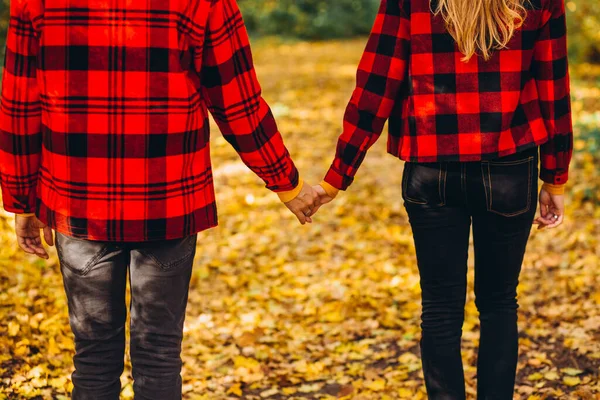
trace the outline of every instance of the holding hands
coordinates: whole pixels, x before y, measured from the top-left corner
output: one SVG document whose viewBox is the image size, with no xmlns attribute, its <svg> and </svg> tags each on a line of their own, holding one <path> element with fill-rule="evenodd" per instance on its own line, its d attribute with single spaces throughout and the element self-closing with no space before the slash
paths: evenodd
<svg viewBox="0 0 600 400">
<path fill-rule="evenodd" d="M 289 210 L 296 216 L 301 224 L 312 223 L 312 217 L 315 215 L 322 205 L 329 203 L 335 198 L 335 196 L 330 188 L 329 194 L 322 185 L 318 185 L 312 186 L 308 184 L 304 184 L 299 194 L 292 200 L 284 203 Z"/>
<path fill-rule="evenodd" d="M 323 186 L 322 184 L 320 185 L 316 185 L 312 188 L 318 193 L 321 203 L 321 205 L 329 203 L 333 201 L 336 196 L 327 192 Z"/>
<path fill-rule="evenodd" d="M 284 203 L 289 210 L 296 216 L 301 224 L 312 223 L 312 217 L 317 211 L 321 205 L 319 196 L 315 190 L 309 185 L 305 183 L 301 183 L 303 186 L 299 194 L 292 200 Z"/>
</svg>

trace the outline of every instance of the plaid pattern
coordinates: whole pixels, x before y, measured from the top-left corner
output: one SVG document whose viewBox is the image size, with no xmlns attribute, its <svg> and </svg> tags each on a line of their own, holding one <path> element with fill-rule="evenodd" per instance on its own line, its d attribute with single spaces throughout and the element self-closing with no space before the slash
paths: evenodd
<svg viewBox="0 0 600 400">
<path fill-rule="evenodd" d="M 252 61 L 248 36 L 236 0 L 133 0 L 128 2 L 75 0 L 12 0 L 2 92 L 0 123 L 0 159 L 3 199 L 6 210 L 17 213 L 36 212 L 39 218 L 61 233 L 85 239 L 113 241 L 144 241 L 180 238 L 214 226 L 217 222 L 209 148 L 208 109 L 212 113 L 222 132 L 248 166 L 266 182 L 268 188 L 276 192 L 291 191 L 298 185 L 299 176 L 279 133 L 270 109 L 263 99 Z"/>
<path fill-rule="evenodd" d="M 390 119 L 388 152 L 408 162 L 477 161 L 502 157 L 536 146 L 541 146 L 541 178 L 547 183 L 564 184 L 568 178 L 568 169 L 572 153 L 572 130 L 564 0 L 533 0 L 525 24 L 516 34 L 506 49 L 496 51 L 492 59 L 486 62 L 480 57 L 474 57 L 467 63 L 461 61 L 462 55 L 440 16 L 435 16 L 430 10 L 430 0 L 383 0 L 358 70 L 357 85 L 346 111 L 343 132 L 338 142 L 336 157 L 325 179 L 333 187 L 344 190 L 350 185 L 368 150 L 380 136 L 386 121 Z"/>
</svg>

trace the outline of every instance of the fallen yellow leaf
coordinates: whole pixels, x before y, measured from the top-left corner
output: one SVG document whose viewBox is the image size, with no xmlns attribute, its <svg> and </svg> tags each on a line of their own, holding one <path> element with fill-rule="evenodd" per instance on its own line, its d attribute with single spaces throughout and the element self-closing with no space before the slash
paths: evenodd
<svg viewBox="0 0 600 400">
<path fill-rule="evenodd" d="M 385 389 L 386 385 L 386 381 L 383 379 L 376 379 L 378 380 L 368 381 L 365 383 L 365 387 L 373 391 L 381 391 Z"/>
<path fill-rule="evenodd" d="M 8 332 L 9 336 L 13 337 L 17 335 L 18 334 L 20 330 L 20 326 L 17 322 L 13 321 L 10 321 L 8 324 Z"/>
<path fill-rule="evenodd" d="M 241 397 L 243 394 L 240 383 L 237 383 L 233 385 L 227 390 L 227 394 L 232 394 Z"/>
<path fill-rule="evenodd" d="M 568 386 L 576 386 L 580 384 L 581 382 L 580 378 L 579 377 L 567 376 L 563 378 L 563 382 Z"/>
</svg>

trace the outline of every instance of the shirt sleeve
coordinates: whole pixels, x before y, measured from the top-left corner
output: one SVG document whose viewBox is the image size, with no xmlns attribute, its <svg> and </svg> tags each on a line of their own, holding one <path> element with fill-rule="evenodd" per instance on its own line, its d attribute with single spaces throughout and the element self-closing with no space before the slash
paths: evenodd
<svg viewBox="0 0 600 400">
<path fill-rule="evenodd" d="M 376 142 L 392 112 L 398 93 L 406 81 L 410 38 L 410 22 L 402 7 L 402 1 L 382 0 L 378 14 L 357 72 L 357 84 L 346 110 L 344 118 L 343 132 L 338 140 L 336 156 L 324 180 L 336 189 L 345 190 L 352 182 L 369 148 Z"/>
<path fill-rule="evenodd" d="M 300 183 L 299 174 L 284 143 L 271 110 L 263 98 L 261 88 L 256 75 L 248 36 L 241 13 L 235 0 L 216 0 L 209 15 L 204 41 L 200 74 L 202 95 L 207 103 L 209 109 L 225 138 L 236 150 L 245 164 L 255 173 L 266 182 L 267 188 L 280 194 L 299 192 Z"/>
<path fill-rule="evenodd" d="M 38 40 L 24 0 L 11 1 L 9 25 L 6 42 L 5 62 L 2 83 L 0 114 L 0 180 L 4 207 L 7 211 L 21 214 L 34 212 L 36 205 L 36 191 L 42 151 L 41 107 L 39 90 L 36 77 L 37 69 Z"/>
<path fill-rule="evenodd" d="M 565 0 L 548 0 L 548 9 L 544 10 L 543 25 L 534 50 L 534 61 L 533 70 L 537 85 L 543 119 L 550 136 L 549 141 L 541 146 L 541 178 L 544 182 L 556 185 L 566 184 L 568 177 L 568 173 L 573 151 L 573 128 L 571 110 L 570 86 L 567 43 L 567 34 L 565 8 Z"/>
</svg>

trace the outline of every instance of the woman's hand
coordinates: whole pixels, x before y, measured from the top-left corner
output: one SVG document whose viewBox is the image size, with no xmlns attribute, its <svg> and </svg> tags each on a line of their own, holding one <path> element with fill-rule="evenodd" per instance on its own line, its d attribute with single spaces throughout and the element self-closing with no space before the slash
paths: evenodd
<svg viewBox="0 0 600 400">
<path fill-rule="evenodd" d="M 330 196 L 326 191 L 321 185 L 317 185 L 313 187 L 314 189 L 318 194 L 320 198 L 320 202 L 322 206 L 323 205 L 332 202 L 334 199 L 334 197 Z"/>
<path fill-rule="evenodd" d="M 538 229 L 550 229 L 558 227 L 564 222 L 565 206 L 564 194 L 551 194 L 543 188 L 540 193 L 539 201 L 540 205 L 540 215 L 534 222 L 538 225 Z"/>
<path fill-rule="evenodd" d="M 43 245 L 40 230 L 43 230 L 43 235 L 46 242 L 49 246 L 53 246 L 54 244 L 52 229 L 46 225 L 34 216 L 28 216 L 16 215 L 15 220 L 15 228 L 18 244 L 21 249 L 27 253 L 36 255 L 41 258 L 48 260 L 49 256 Z"/>
</svg>

